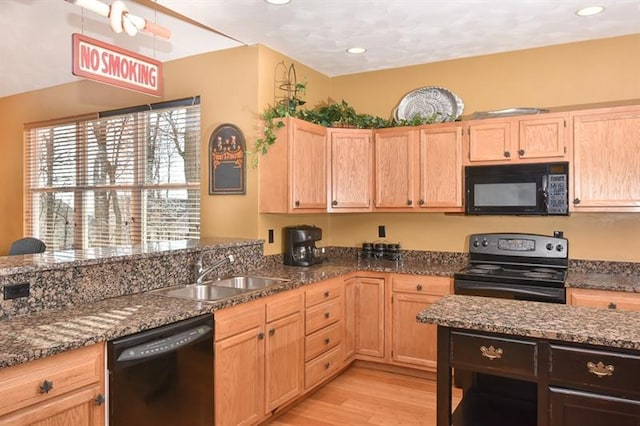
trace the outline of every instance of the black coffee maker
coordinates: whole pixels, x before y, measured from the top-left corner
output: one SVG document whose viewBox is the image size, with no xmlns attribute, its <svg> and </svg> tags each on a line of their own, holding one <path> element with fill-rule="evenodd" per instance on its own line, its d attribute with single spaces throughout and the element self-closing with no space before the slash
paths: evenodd
<svg viewBox="0 0 640 426">
<path fill-rule="evenodd" d="M 283 231 L 284 253 L 283 251 L 284 264 L 292 266 L 311 266 L 320 263 L 324 260 L 323 254 L 323 250 L 316 248 L 315 242 L 322 240 L 322 232 L 321 228 L 311 225 L 297 225 L 299 226 L 284 227 Z"/>
</svg>

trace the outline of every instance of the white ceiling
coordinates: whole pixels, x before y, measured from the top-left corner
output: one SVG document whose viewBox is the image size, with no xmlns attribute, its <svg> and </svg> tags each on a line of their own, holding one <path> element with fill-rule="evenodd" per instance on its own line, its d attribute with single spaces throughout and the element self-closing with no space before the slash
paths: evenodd
<svg viewBox="0 0 640 426">
<path fill-rule="evenodd" d="M 61 0 L 0 0 L 0 97 L 70 82 L 78 79 L 71 74 L 71 33 L 78 32 L 163 61 L 246 44 L 263 44 L 329 76 L 334 76 L 563 43 L 640 33 L 640 0 L 313 0 L 292 0 L 291 4 L 280 6 L 270 5 L 261 0 L 154 0 L 161 5 L 235 38 L 238 42 L 137 4 L 130 0 L 124 0 L 130 12 L 166 27 L 172 31 L 172 39 L 165 40 L 141 33 L 134 37 L 111 32 L 106 19 Z M 574 14 L 577 8 L 595 3 L 605 6 L 605 13 L 585 19 Z M 364 55 L 345 54 L 345 48 L 359 46 L 369 49 Z"/>
</svg>

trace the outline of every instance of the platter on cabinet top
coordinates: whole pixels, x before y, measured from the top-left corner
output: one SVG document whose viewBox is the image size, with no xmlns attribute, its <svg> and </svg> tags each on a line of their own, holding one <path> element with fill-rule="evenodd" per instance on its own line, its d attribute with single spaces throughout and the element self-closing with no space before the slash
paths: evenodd
<svg viewBox="0 0 640 426">
<path fill-rule="evenodd" d="M 403 97 L 398 106 L 395 112 L 396 120 L 411 120 L 417 115 L 425 118 L 434 117 L 436 122 L 453 121 L 460 117 L 464 108 L 464 104 L 460 98 L 452 92 L 447 89 L 440 87 L 430 86 L 414 90 Z"/>
</svg>

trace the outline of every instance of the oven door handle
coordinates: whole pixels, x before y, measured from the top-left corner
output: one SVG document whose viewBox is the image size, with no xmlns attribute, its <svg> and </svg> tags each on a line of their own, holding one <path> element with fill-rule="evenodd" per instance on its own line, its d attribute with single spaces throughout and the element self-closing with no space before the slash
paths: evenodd
<svg viewBox="0 0 640 426">
<path fill-rule="evenodd" d="M 558 296 L 563 290 L 559 288 L 554 288 L 536 289 L 529 287 L 508 285 L 508 287 L 502 286 L 498 284 L 471 282 L 471 283 L 456 281 L 454 283 L 454 294 L 470 295 L 483 296 L 483 292 L 508 294 L 516 296 L 521 296 L 521 300 L 532 300 L 554 302 L 559 302 Z M 565 303 L 563 297 L 561 303 Z"/>
</svg>

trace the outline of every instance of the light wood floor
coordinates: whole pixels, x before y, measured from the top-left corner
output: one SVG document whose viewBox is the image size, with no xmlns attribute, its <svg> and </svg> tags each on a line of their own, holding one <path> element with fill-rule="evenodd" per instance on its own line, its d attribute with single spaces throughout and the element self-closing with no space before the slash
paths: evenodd
<svg viewBox="0 0 640 426">
<path fill-rule="evenodd" d="M 272 426 L 319 426 L 338 425 L 342 426 L 359 425 L 377 425 L 381 426 L 408 425 L 436 426 L 436 381 L 358 367 L 352 367 L 268 424 Z M 454 393 L 454 403 L 459 402 L 460 392 L 456 389 Z"/>
</svg>

